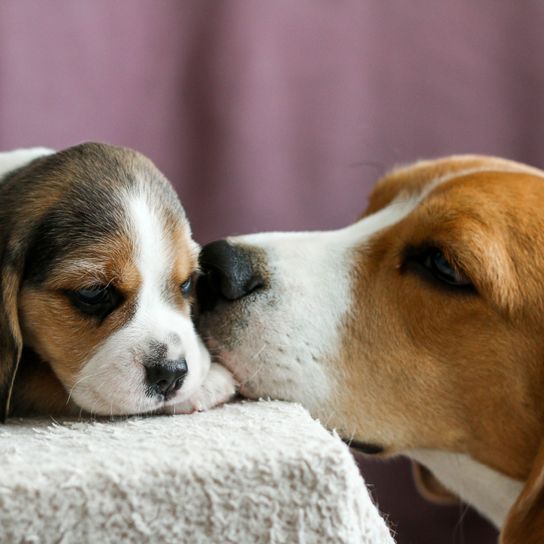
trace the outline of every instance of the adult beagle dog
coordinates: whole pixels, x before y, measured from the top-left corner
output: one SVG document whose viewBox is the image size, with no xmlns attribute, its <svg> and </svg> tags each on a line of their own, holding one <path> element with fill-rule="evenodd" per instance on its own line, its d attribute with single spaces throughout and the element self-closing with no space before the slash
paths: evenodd
<svg viewBox="0 0 544 544">
<path fill-rule="evenodd" d="M 241 392 L 248 397 L 270 397 L 303 403 L 314 416 L 368 453 L 383 455 L 405 454 L 431 471 L 444 486 L 475 507 L 500 529 L 502 544 L 544 543 L 544 171 L 510 161 L 485 156 L 455 156 L 398 168 L 378 181 L 362 219 L 347 228 L 330 232 L 255 234 L 215 242 L 203 248 L 201 260 L 205 273 L 196 287 L 201 308 L 199 327 L 214 352 L 241 384 Z"/>
<path fill-rule="evenodd" d="M 88 142 L 57 153 L 40 148 L 0 153 L 0 418 L 10 415 L 67 413 L 83 412 L 104 415 L 130 414 L 154 411 L 177 412 L 204 409 L 228 399 L 234 392 L 234 381 L 228 370 L 210 361 L 210 355 L 196 332 L 191 317 L 192 286 L 198 271 L 198 245 L 192 240 L 189 223 L 173 188 L 152 162 L 133 150 Z"/>
</svg>

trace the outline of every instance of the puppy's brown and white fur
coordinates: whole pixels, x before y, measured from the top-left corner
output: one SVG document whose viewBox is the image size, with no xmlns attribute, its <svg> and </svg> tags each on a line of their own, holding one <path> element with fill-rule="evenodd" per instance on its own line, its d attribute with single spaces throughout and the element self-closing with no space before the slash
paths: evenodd
<svg viewBox="0 0 544 544">
<path fill-rule="evenodd" d="M 199 324 L 222 360 L 241 383 L 241 392 L 250 397 L 271 397 L 301 402 L 324 423 L 371 452 L 406 455 L 428 467 L 447 488 L 476 507 L 500 528 L 502 543 L 544 543 L 544 172 L 515 162 L 480 156 L 457 156 L 396 169 L 378 182 L 364 216 L 353 225 L 335 232 L 260 234 L 228 239 L 228 247 L 211 245 L 202 251 L 209 275 L 197 287 L 205 311 Z"/>
<path fill-rule="evenodd" d="M 191 318 L 190 284 L 196 273 L 199 247 L 193 242 L 187 218 L 170 184 L 149 160 L 132 150 L 89 142 L 57 153 L 41 148 L 0 154 L 0 257 L 1 279 L 0 334 L 0 404 L 4 418 L 9 414 L 89 412 L 101 415 L 203 409 L 227 399 L 234 391 L 234 382 L 226 369 L 210 363 L 209 353 L 195 331 Z M 183 363 L 178 378 L 169 389 L 158 387 L 162 370 L 176 368 Z"/>
</svg>

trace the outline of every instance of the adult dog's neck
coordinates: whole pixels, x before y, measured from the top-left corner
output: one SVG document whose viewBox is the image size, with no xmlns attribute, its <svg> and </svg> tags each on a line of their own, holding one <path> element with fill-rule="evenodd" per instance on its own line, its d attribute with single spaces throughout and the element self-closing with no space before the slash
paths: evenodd
<svg viewBox="0 0 544 544">
<path fill-rule="evenodd" d="M 446 487 L 492 522 L 499 530 L 502 526 L 508 513 L 521 491 L 524 483 L 506 476 L 476 461 L 466 454 L 455 453 L 432 450 L 423 449 L 419 450 L 410 450 L 404 454 L 427 467 L 438 479 Z"/>
</svg>

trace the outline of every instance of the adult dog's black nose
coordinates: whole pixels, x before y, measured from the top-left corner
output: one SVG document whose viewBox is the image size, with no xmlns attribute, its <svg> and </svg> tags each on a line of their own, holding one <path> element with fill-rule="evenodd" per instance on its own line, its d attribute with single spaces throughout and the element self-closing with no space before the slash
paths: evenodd
<svg viewBox="0 0 544 544">
<path fill-rule="evenodd" d="M 254 260 L 250 251 L 246 248 L 234 245 L 225 240 L 218 240 L 204 246 L 200 255 L 200 264 L 203 274 L 197 284 L 197 294 L 200 311 L 207 311 L 213 309 L 218 300 L 223 299 L 229 301 L 237 300 L 246 296 L 264 285 L 263 278 L 256 269 Z"/>
<path fill-rule="evenodd" d="M 188 372 L 188 367 L 185 359 L 179 359 L 175 361 L 166 361 L 162 363 L 145 366 L 146 378 L 151 393 L 163 395 L 167 399 L 172 397 L 176 391 L 180 389 L 183 383 L 184 379 Z"/>
</svg>

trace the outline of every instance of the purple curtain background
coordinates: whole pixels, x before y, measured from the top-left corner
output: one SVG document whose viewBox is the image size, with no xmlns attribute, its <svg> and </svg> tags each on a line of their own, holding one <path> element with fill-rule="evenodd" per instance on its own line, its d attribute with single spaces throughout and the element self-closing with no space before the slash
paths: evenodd
<svg viewBox="0 0 544 544">
<path fill-rule="evenodd" d="M 202 243 L 229 234 L 261 230 L 322 229 L 340 227 L 352 221 L 363 209 L 369 190 L 378 176 L 395 163 L 459 152 L 492 153 L 544 167 L 544 32 L 544 3 L 534 0 L 516 3 L 507 0 L 387 1 L 277 0 L 270 2 L 191 0 L 99 0 L 74 2 L 69 0 L 0 0 L 0 149 L 38 145 L 60 148 L 90 139 L 130 146 L 150 156 L 174 183 L 192 221 L 196 238 Z M 362 461 L 362 470 L 382 510 L 396 529 L 398 543 L 494 542 L 495 532 L 465 507 L 446 508 L 429 505 L 415 495 L 406 462 L 382 463 Z"/>
</svg>

